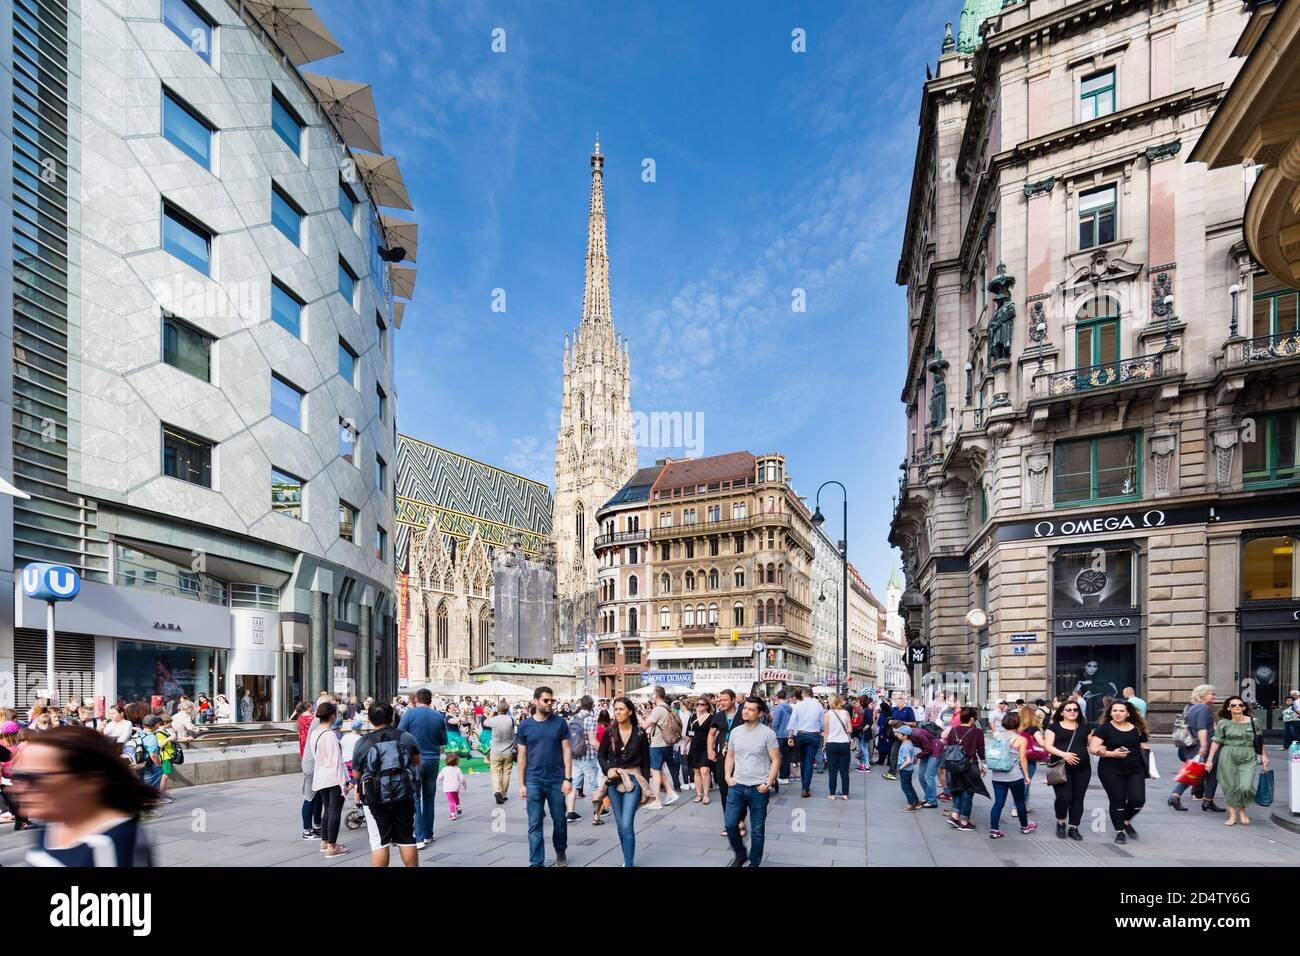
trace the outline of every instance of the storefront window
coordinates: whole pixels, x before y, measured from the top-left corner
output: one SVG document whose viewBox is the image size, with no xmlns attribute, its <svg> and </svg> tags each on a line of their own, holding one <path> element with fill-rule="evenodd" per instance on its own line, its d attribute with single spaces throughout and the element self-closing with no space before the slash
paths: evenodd
<svg viewBox="0 0 1300 956">
<path fill-rule="evenodd" d="M 1119 697 L 1125 687 L 1137 687 L 1137 643 L 1097 644 L 1063 644 L 1058 641 L 1055 650 L 1055 693 L 1059 695 L 1078 694 L 1083 697 L 1087 722 L 1096 722 L 1102 715 L 1105 697 Z"/>
<path fill-rule="evenodd" d="M 117 645 L 117 683 L 119 700 L 124 703 L 141 702 L 152 707 L 156 696 L 164 706 L 177 702 L 182 695 L 195 700 L 198 693 L 205 693 L 211 698 L 221 691 L 221 682 L 226 675 L 227 650 L 126 641 L 119 641 Z"/>
<path fill-rule="evenodd" d="M 1243 548 L 1242 567 L 1242 601 L 1279 600 L 1289 600 L 1300 596 L 1297 592 L 1296 541 L 1293 536 L 1282 536 L 1255 538 L 1246 542 Z"/>
<path fill-rule="evenodd" d="M 1099 548 L 1086 551 L 1058 552 L 1053 560 L 1053 611 L 1055 615 L 1070 614 L 1097 608 L 1129 608 L 1137 606 L 1136 577 L 1134 573 L 1135 553 L 1128 549 L 1112 549 Z"/>
</svg>

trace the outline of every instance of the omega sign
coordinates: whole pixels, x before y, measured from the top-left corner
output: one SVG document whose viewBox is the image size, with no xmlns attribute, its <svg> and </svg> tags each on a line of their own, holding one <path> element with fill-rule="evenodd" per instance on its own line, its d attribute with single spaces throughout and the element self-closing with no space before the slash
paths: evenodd
<svg viewBox="0 0 1300 956">
<path fill-rule="evenodd" d="M 1043 538 L 1061 535 L 1068 536 L 1130 530 L 1138 528 L 1157 528 L 1166 525 L 1166 515 L 1164 511 L 1152 510 L 1139 515 L 1129 514 L 1069 520 L 1058 522 L 1047 520 L 1037 522 L 1033 528 L 1033 537 Z"/>
<path fill-rule="evenodd" d="M 1064 619 L 1057 622 L 1060 630 L 1088 630 L 1111 629 L 1128 629 L 1133 625 L 1130 617 L 1120 617 L 1118 618 L 1071 619 Z"/>
</svg>

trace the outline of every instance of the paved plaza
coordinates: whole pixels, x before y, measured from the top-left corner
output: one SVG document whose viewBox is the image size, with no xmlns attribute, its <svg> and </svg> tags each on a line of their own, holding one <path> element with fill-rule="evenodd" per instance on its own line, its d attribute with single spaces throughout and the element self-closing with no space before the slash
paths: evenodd
<svg viewBox="0 0 1300 956">
<path fill-rule="evenodd" d="M 958 832 L 945 823 L 943 809 L 903 813 L 905 802 L 898 782 L 884 780 L 879 766 L 865 776 L 869 803 L 868 866 L 996 866 L 1019 867 L 1064 866 L 1170 866 L 1174 867 L 1293 866 L 1300 862 L 1300 835 L 1275 823 L 1270 808 L 1249 808 L 1251 826 L 1224 827 L 1225 814 L 1202 812 L 1200 803 L 1186 796 L 1183 803 L 1192 809 L 1181 814 L 1166 805 L 1178 764 L 1174 748 L 1167 744 L 1155 744 L 1160 780 L 1148 780 L 1146 805 L 1134 822 L 1140 838 L 1123 846 L 1114 845 L 1105 795 L 1094 772 L 1085 805 L 1081 842 L 1059 839 L 1055 834 L 1052 789 L 1044 783 L 1041 768 L 1031 790 L 1031 818 L 1039 824 L 1038 831 L 1023 836 L 1011 813 L 1014 808 L 1009 799 L 1000 824 L 1006 836 L 998 841 L 988 838 L 991 801 L 977 795 L 971 820 L 979 832 Z M 1268 751 L 1277 786 L 1276 806 L 1285 807 L 1288 797 L 1288 760 L 1273 744 Z M 1215 801 L 1223 807 L 1222 793 Z"/>
</svg>

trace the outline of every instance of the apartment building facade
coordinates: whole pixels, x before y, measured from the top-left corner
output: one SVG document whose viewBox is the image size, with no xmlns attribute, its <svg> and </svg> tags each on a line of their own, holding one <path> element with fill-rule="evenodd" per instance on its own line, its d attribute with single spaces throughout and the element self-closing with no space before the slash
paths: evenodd
<svg viewBox="0 0 1300 956">
<path fill-rule="evenodd" d="M 914 683 L 963 691 L 973 700 L 1080 692 L 1095 719 L 1104 699 L 1131 685 L 1148 701 L 1154 727 L 1166 730 L 1197 683 L 1249 688 L 1270 728 L 1280 719 L 1281 696 L 1300 679 L 1294 541 L 1300 510 L 1295 484 L 1296 384 L 1300 362 L 1294 282 L 1261 269 L 1243 240 L 1242 218 L 1252 167 L 1209 168 L 1190 159 L 1238 67 L 1229 57 L 1250 5 L 1199 0 L 1021 0 L 1003 5 L 968 0 L 959 35 L 945 37 L 937 76 L 925 83 L 913 190 L 897 279 L 908 291 L 908 370 L 904 391 L 909 442 L 890 539 L 903 550 L 908 661 Z"/>
</svg>

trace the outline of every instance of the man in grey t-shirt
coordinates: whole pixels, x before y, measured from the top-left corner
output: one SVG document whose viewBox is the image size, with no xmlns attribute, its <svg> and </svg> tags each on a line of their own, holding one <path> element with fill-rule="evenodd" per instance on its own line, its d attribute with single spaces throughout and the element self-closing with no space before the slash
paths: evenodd
<svg viewBox="0 0 1300 956">
<path fill-rule="evenodd" d="M 509 705 L 503 700 L 498 705 L 496 715 L 485 721 L 485 726 L 491 730 L 491 743 L 489 761 L 495 799 L 498 804 L 505 803 L 514 759 L 517 724 L 509 712 Z"/>
<path fill-rule="evenodd" d="M 735 856 L 728 866 L 743 867 L 747 858 L 751 867 L 760 866 L 764 846 L 765 824 L 769 795 L 778 775 L 780 764 L 779 744 L 772 729 L 759 721 L 766 707 L 760 698 L 751 695 L 744 702 L 741 715 L 744 724 L 732 729 L 729 737 L 725 766 L 725 779 L 729 787 L 725 815 L 726 831 Z M 739 832 L 740 822 L 747 809 L 750 817 L 750 846 L 747 855 L 744 841 Z"/>
</svg>

